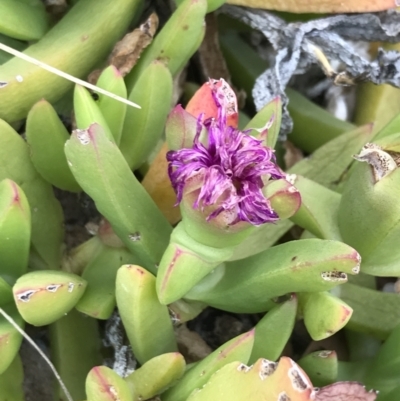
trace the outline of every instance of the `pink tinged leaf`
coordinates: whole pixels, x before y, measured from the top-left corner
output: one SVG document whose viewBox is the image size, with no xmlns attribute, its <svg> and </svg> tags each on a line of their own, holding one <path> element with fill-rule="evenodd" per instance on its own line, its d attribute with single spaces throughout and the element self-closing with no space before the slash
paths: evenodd
<svg viewBox="0 0 400 401">
<path fill-rule="evenodd" d="M 183 109 L 181 105 L 177 105 L 171 112 L 168 117 L 166 124 L 166 137 L 168 142 L 168 146 L 170 150 L 174 150 L 184 148 L 191 148 L 196 134 L 197 124 L 197 119 L 191 114 Z"/>
<path fill-rule="evenodd" d="M 273 210 L 277 213 L 280 219 L 285 219 L 290 217 L 294 215 L 298 210 L 301 205 L 301 196 L 299 191 L 289 181 L 284 179 L 277 180 L 271 181 L 263 188 L 263 192 L 269 201 L 271 205 Z"/>
<path fill-rule="evenodd" d="M 376 400 L 377 392 L 373 390 L 367 391 L 363 385 L 357 382 L 338 382 L 321 388 L 316 394 L 316 401 L 372 401 Z"/>
</svg>

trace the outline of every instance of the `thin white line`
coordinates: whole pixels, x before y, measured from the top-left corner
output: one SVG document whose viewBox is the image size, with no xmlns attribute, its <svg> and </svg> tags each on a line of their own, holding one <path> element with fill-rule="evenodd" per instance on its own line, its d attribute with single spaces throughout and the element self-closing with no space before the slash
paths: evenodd
<svg viewBox="0 0 400 401">
<path fill-rule="evenodd" d="M 73 401 L 73 399 L 61 378 L 53 364 L 43 352 L 24 330 L 21 329 L 18 324 L 14 321 L 12 317 L 10 316 L 0 307 L 0 312 L 7 321 L 23 336 L 40 355 L 45 361 L 48 364 L 63 390 L 64 393 L 68 401 Z"/>
<path fill-rule="evenodd" d="M 73 76 L 70 75 L 38 60 L 14 49 L 1 43 L 0 44 L 0 49 L 22 59 L 40 67 L 48 71 L 82 86 L 124 103 L 130 106 L 137 108 L 142 108 L 140 106 L 130 101 L 112 93 Z"/>
</svg>

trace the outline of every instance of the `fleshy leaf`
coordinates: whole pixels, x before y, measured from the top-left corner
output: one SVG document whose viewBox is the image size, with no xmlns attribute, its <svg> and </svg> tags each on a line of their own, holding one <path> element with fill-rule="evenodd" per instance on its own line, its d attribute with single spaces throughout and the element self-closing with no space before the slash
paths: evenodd
<svg viewBox="0 0 400 401">
<path fill-rule="evenodd" d="M 116 373 L 111 369 L 105 366 L 96 366 L 89 373 L 86 380 L 86 392 L 88 401 L 132 401 L 133 395 L 127 383 Z"/>
<path fill-rule="evenodd" d="M 344 301 L 353 309 L 353 315 L 347 326 L 351 330 L 364 332 L 380 339 L 386 339 L 392 331 L 400 322 L 400 298 L 399 294 L 378 291 L 349 283 L 347 283 L 343 286 L 337 287 L 334 291 L 335 295 L 340 297 Z"/>
<path fill-rule="evenodd" d="M 315 239 L 290 241 L 272 248 L 246 259 L 226 263 L 226 267 L 220 266 L 215 272 L 204 279 L 185 296 L 186 298 L 204 302 L 211 306 L 237 313 L 254 313 L 269 310 L 271 306 L 271 298 L 294 292 L 318 292 L 328 290 L 347 281 L 347 274 L 357 274 L 359 270 L 360 260 L 359 254 L 352 248 L 341 242 Z M 222 277 L 215 282 L 213 277 L 218 276 L 217 270 L 221 272 Z"/>
<path fill-rule="evenodd" d="M 1 119 L 0 121 L 0 180 L 7 178 L 12 180 L 21 187 L 28 200 L 31 211 L 32 230 L 31 239 L 34 248 L 44 265 L 52 269 L 58 268 L 61 257 L 61 247 L 64 233 L 62 226 L 63 215 L 61 207 L 57 199 L 55 198 L 53 189 L 50 184 L 43 180 L 36 171 L 34 166 L 30 160 L 29 147 L 19 134 Z"/>
<path fill-rule="evenodd" d="M 344 241 L 357 249 L 363 259 L 363 269 L 365 273 L 381 276 L 398 276 L 400 272 L 398 261 L 399 255 L 397 244 L 400 232 L 400 210 L 398 206 L 398 201 L 400 194 L 400 170 L 394 162 L 394 170 L 383 176 L 378 173 L 377 166 L 373 167 L 366 163 L 358 163 L 345 185 L 338 213 L 338 220 L 340 231 Z M 399 134 L 383 139 L 387 144 L 392 139 L 397 143 Z M 383 156 L 379 154 L 377 158 L 382 161 Z M 377 182 L 377 174 L 381 177 Z M 387 168 L 388 163 L 381 167 Z M 377 146 L 373 143 L 368 146 Z M 386 154 L 390 157 L 388 153 L 381 151 Z"/>
<path fill-rule="evenodd" d="M 14 182 L 8 179 L 6 179 L 0 182 L 0 245 L 0 276 L 11 284 L 13 284 L 17 278 L 26 272 L 28 265 L 28 261 L 31 237 L 31 213 L 27 199 L 21 188 Z"/>
<path fill-rule="evenodd" d="M 292 222 L 309 231 L 319 238 L 324 239 L 328 239 L 341 240 L 337 219 L 338 210 L 341 198 L 340 194 L 302 176 L 295 176 L 294 181 L 294 185 L 300 192 L 302 202 L 300 208 L 296 214 L 291 217 Z"/>
<path fill-rule="evenodd" d="M 107 138 L 102 128 L 98 124 L 93 124 L 86 130 L 78 130 L 73 133 L 65 148 L 67 158 L 70 162 L 71 169 L 75 177 L 85 191 L 93 198 L 100 213 L 104 215 L 111 224 L 113 229 L 123 242 L 127 248 L 140 258 L 142 264 L 147 268 L 155 272 L 155 266 L 159 261 L 168 243 L 171 227 L 133 174 L 123 156 L 115 144 Z"/>
<path fill-rule="evenodd" d="M 1 356 L 0 361 L 0 375 L 6 371 L 17 355 L 22 341 L 22 336 L 8 320 L 7 321 L 2 315 L 0 318 L 0 352 Z M 18 313 L 14 304 L 9 304 L 2 307 L 6 313 L 11 316 L 14 321 L 22 328 L 24 327 L 24 321 Z"/>
<path fill-rule="evenodd" d="M 20 277 L 15 284 L 13 288 L 14 299 L 19 312 L 26 322 L 36 326 L 40 326 L 49 324 L 57 320 L 72 309 L 82 296 L 86 286 L 86 281 L 77 275 L 61 271 L 35 271 L 26 274 Z"/>
<path fill-rule="evenodd" d="M 234 361 L 240 361 L 243 363 L 247 363 L 250 356 L 254 341 L 254 330 L 249 331 L 227 342 L 186 372 L 179 382 L 162 396 L 163 401 L 185 401 L 189 395 L 194 389 L 202 387 L 209 379 L 213 374 L 224 366 Z"/>
<path fill-rule="evenodd" d="M 168 308 L 164 305 L 161 305 L 157 297 L 155 286 L 155 277 L 150 273 L 139 266 L 133 265 L 124 265 L 118 270 L 116 282 L 116 295 L 117 305 L 131 346 L 136 359 L 142 364 L 152 358 L 165 353 L 177 351 L 177 347 L 171 320 L 169 316 Z"/>
<path fill-rule="evenodd" d="M 350 319 L 353 311 L 352 308 L 343 301 L 326 292 L 315 292 L 317 293 L 299 294 L 300 307 L 301 307 L 304 317 L 304 322 L 307 329 L 313 340 L 318 341 L 330 337 L 345 326 Z"/>
<path fill-rule="evenodd" d="M 275 361 L 279 358 L 291 335 L 295 324 L 297 309 L 297 298 L 294 294 L 289 300 L 282 304 L 276 306 L 267 313 L 257 324 L 255 328 L 255 338 L 251 356 L 249 362 L 250 365 L 260 358 L 264 358 Z"/>
<path fill-rule="evenodd" d="M 226 401 L 260 400 L 295 401 L 310 401 L 314 399 L 315 393 L 312 383 L 300 367 L 288 357 L 282 357 L 278 363 L 272 362 L 265 359 L 260 359 L 251 367 L 239 362 L 234 362 L 222 368 L 211 377 L 204 387 L 192 393 L 187 401 L 207 401 L 211 400 Z"/>
<path fill-rule="evenodd" d="M 139 400 L 147 400 L 164 391 L 182 377 L 184 373 L 186 365 L 183 356 L 177 352 L 173 353 L 168 353 L 160 355 L 151 359 L 145 363 L 138 369 L 137 369 L 124 379 L 130 386 L 133 389 Z"/>
<path fill-rule="evenodd" d="M 333 382 L 337 379 L 338 371 L 338 362 L 337 355 L 335 351 L 327 351 L 323 350 L 314 352 L 307 355 L 298 361 L 299 366 L 306 372 L 312 381 L 314 386 L 321 386 L 329 384 Z"/>
</svg>

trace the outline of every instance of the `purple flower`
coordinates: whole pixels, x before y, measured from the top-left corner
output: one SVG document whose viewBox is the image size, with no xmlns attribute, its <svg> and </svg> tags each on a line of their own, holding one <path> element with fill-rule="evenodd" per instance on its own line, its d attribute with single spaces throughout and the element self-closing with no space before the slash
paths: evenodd
<svg viewBox="0 0 400 401">
<path fill-rule="evenodd" d="M 269 179 L 280 179 L 286 177 L 276 164 L 273 150 L 263 145 L 263 141 L 253 137 L 228 125 L 224 107 L 220 105 L 218 99 L 214 97 L 218 107 L 218 119 L 210 118 L 202 123 L 202 114 L 197 121 L 197 128 L 192 149 L 185 148 L 168 152 L 167 157 L 169 164 L 168 173 L 177 196 L 178 204 L 189 191 L 194 197 L 193 209 L 208 210 L 207 222 L 223 213 L 229 215 L 230 225 L 243 221 L 256 225 L 275 221 L 280 219 L 264 195 L 262 190 Z M 208 142 L 206 146 L 200 139 L 200 135 L 205 126 L 208 133 Z M 194 192 L 192 182 L 196 182 Z"/>
</svg>

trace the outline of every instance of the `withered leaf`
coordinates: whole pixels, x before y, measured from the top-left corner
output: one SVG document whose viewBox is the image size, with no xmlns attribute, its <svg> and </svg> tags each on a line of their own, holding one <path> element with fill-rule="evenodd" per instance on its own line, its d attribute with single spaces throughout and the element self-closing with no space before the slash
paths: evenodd
<svg viewBox="0 0 400 401">
<path fill-rule="evenodd" d="M 341 85 L 355 84 L 360 81 L 369 81 L 375 84 L 382 84 L 387 83 L 400 88 L 400 53 L 396 51 L 386 51 L 380 48 L 375 60 L 370 61 L 363 55 L 358 53 L 350 41 L 385 42 L 395 43 L 400 41 L 400 13 L 395 10 L 389 10 L 385 12 L 351 15 L 339 15 L 313 20 L 303 23 L 287 23 L 280 18 L 266 11 L 225 5 L 222 10 L 226 13 L 242 21 L 255 29 L 259 30 L 271 44 L 275 53 L 275 64 L 265 71 L 256 81 L 253 90 L 253 96 L 256 108 L 259 110 L 277 95 L 281 96 L 283 104 L 283 114 L 280 139 L 285 140 L 286 136 L 292 129 L 292 121 L 287 110 L 288 99 L 285 94 L 285 89 L 293 75 L 306 73 L 314 64 L 319 64 L 336 85 Z M 330 61 L 336 61 L 344 66 L 342 71 L 336 73 L 330 65 Z"/>
<path fill-rule="evenodd" d="M 151 42 L 155 34 L 158 27 L 158 19 L 157 14 L 152 13 L 149 17 L 140 27 L 125 35 L 121 41 L 117 42 L 109 58 L 109 64 L 115 66 L 123 76 L 127 75 L 132 69 L 137 62 L 142 52 Z"/>
<path fill-rule="evenodd" d="M 230 75 L 219 45 L 218 32 L 217 17 L 215 13 L 210 13 L 206 15 L 206 33 L 198 52 L 198 56 L 201 68 L 203 79 L 206 80 L 211 77 L 218 78 L 223 78 L 230 83 Z"/>
</svg>

